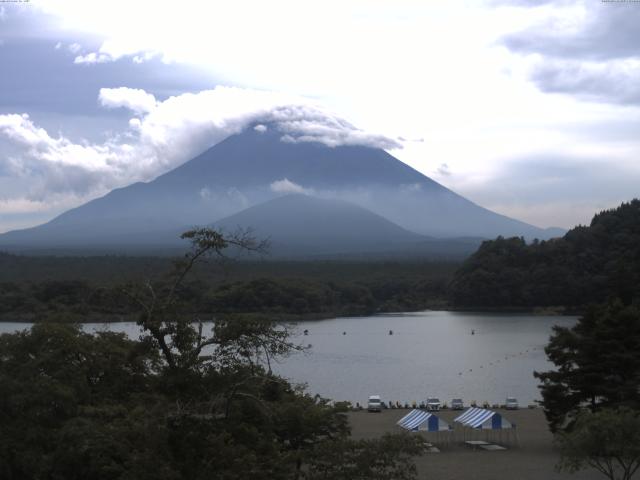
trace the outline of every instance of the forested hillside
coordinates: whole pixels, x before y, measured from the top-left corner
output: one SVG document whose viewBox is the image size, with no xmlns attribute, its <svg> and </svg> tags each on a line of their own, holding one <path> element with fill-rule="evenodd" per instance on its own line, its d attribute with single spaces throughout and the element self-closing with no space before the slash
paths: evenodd
<svg viewBox="0 0 640 480">
<path fill-rule="evenodd" d="M 203 264 L 194 268 L 191 279 L 183 284 L 178 294 L 191 313 L 211 315 L 227 313 L 241 314 L 245 313 L 275 315 L 283 319 L 324 318 L 342 315 L 363 315 L 381 311 L 408 311 L 443 305 L 446 301 L 446 289 L 458 264 L 427 262 L 344 262 L 337 261 L 297 262 L 242 262 Z M 19 321 L 98 321 L 103 322 L 135 319 L 136 305 L 124 292 L 128 283 L 157 281 L 171 264 L 170 258 L 118 257 L 31 257 L 0 254 L 0 320 Z"/>
<path fill-rule="evenodd" d="M 467 260 L 456 273 L 450 287 L 450 297 L 454 306 L 494 307 L 541 307 L 552 306 L 581 307 L 591 303 L 601 302 L 612 296 L 618 297 L 627 304 L 640 297 L 640 200 L 635 199 L 614 209 L 604 211 L 595 215 L 589 226 L 579 226 L 569 231 L 564 237 L 545 241 L 534 241 L 528 245 L 523 238 L 501 238 L 484 242 L 476 253 Z"/>
</svg>

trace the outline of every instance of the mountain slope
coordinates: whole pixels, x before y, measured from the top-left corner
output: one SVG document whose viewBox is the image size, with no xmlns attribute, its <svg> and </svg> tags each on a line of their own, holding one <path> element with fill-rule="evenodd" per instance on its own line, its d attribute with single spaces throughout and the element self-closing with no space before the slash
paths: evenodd
<svg viewBox="0 0 640 480">
<path fill-rule="evenodd" d="M 33 228 L 0 235 L 0 247 L 40 248 L 45 247 L 72 247 L 80 245 L 153 245 L 159 241 L 158 232 L 181 228 L 186 225 L 208 224 L 291 191 L 306 191 L 355 203 L 407 229 L 421 234 L 440 237 L 465 236 L 493 238 L 498 235 L 548 238 L 548 232 L 479 207 L 401 162 L 383 150 L 360 146 L 329 147 L 318 143 L 293 143 L 282 140 L 283 134 L 272 128 L 263 133 L 250 128 L 239 134 L 233 135 L 190 161 L 148 183 L 138 183 L 113 191 L 106 195 L 62 214 L 46 224 Z"/>
<path fill-rule="evenodd" d="M 249 208 L 215 223 L 215 227 L 228 231 L 250 227 L 257 238 L 269 238 L 271 246 L 271 253 L 275 255 L 314 255 L 388 251 L 402 249 L 419 244 L 425 237 L 408 231 L 361 207 L 339 200 L 315 198 L 307 195 L 292 194 L 277 198 Z"/>
</svg>

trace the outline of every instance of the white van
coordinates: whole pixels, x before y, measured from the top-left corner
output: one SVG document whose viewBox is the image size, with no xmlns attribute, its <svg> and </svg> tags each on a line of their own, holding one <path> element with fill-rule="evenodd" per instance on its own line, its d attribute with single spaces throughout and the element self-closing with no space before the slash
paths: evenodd
<svg viewBox="0 0 640 480">
<path fill-rule="evenodd" d="M 519 407 L 517 399 L 513 397 L 507 397 L 506 400 L 505 404 L 505 408 L 509 410 L 518 410 Z"/>
<path fill-rule="evenodd" d="M 367 408 L 369 412 L 381 412 L 382 408 L 382 404 L 381 397 L 378 395 L 373 395 L 368 398 Z"/>
<path fill-rule="evenodd" d="M 428 411 L 439 411 L 441 407 L 441 403 L 438 397 L 430 397 L 428 398 L 427 399 L 426 406 Z"/>
</svg>

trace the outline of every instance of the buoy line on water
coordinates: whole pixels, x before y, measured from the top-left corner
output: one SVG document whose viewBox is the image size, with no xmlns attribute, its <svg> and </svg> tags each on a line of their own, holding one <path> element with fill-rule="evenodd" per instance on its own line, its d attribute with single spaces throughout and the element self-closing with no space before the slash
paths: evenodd
<svg viewBox="0 0 640 480">
<path fill-rule="evenodd" d="M 487 366 L 494 366 L 510 359 L 520 357 L 527 353 L 543 349 L 543 347 L 534 346 L 516 353 L 510 353 L 504 356 L 504 359 L 499 359 L 489 362 Z M 330 335 L 341 336 L 347 336 L 348 331 L 342 331 L 342 334 L 327 332 L 316 332 L 316 334 L 330 336 Z M 389 329 L 385 336 L 394 336 L 399 332 Z M 381 334 L 381 332 L 357 332 L 358 335 L 364 334 L 369 335 Z M 303 335 L 308 336 L 311 332 L 307 329 L 305 329 Z M 475 368 L 483 369 L 486 365 L 482 364 Z M 473 372 L 473 368 L 469 368 L 467 372 Z M 458 376 L 463 375 L 463 371 L 459 371 Z M 473 331 L 472 335 L 475 335 L 475 329 Z"/>
<path fill-rule="evenodd" d="M 543 348 L 534 346 L 519 352 L 515 353 L 511 353 L 504 356 L 504 359 L 499 359 L 489 362 L 488 366 L 492 366 L 497 365 L 511 359 L 521 357 L 525 354 L 538 350 L 540 350 Z M 481 364 L 478 368 L 484 368 L 485 364 Z M 473 368 L 469 368 L 467 372 L 473 372 Z M 458 376 L 463 375 L 463 371 L 459 371 Z"/>
</svg>

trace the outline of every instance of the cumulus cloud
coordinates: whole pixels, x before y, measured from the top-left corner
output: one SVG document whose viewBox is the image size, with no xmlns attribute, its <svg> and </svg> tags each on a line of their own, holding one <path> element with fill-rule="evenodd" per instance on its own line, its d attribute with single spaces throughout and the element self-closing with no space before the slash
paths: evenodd
<svg viewBox="0 0 640 480">
<path fill-rule="evenodd" d="M 79 55 L 75 58 L 74 63 L 79 64 L 90 64 L 114 62 L 125 57 L 130 57 L 133 62 L 139 64 L 162 55 L 157 51 L 146 44 L 142 45 L 138 45 L 137 41 L 127 40 L 120 38 L 113 38 L 105 40 L 98 50 L 89 52 L 84 55 Z M 81 50 L 81 46 L 77 44 L 73 44 L 69 46 L 69 50 L 75 54 Z M 78 46 L 75 48 L 71 47 Z"/>
<path fill-rule="evenodd" d="M 63 136 L 51 137 L 46 130 L 35 125 L 27 114 L 0 115 L 0 135 L 9 141 L 19 154 L 6 156 L 0 159 L 0 169 L 8 176 L 18 179 L 29 179 L 29 189 L 24 194 L 24 201 L 45 201 L 58 195 L 74 197 L 80 199 L 95 193 L 102 193 L 122 183 L 127 177 L 126 171 L 133 158 L 127 156 L 131 149 L 130 145 L 114 143 L 110 141 L 100 145 L 76 144 Z"/>
<path fill-rule="evenodd" d="M 304 194 L 308 195 L 313 193 L 312 189 L 307 189 L 300 185 L 287 179 L 288 178 L 283 178 L 283 179 L 272 182 L 270 186 L 271 191 L 278 193 L 283 193 L 287 194 L 292 193 Z"/>
<path fill-rule="evenodd" d="M 132 57 L 133 62 L 137 64 L 139 64 L 143 63 L 152 59 L 158 55 L 157 52 L 150 51 L 146 51 L 148 52 L 141 53 Z"/>
<path fill-rule="evenodd" d="M 356 128 L 343 119 L 317 106 L 308 103 L 300 104 L 291 104 L 285 105 L 280 105 L 269 112 L 267 118 L 277 124 L 280 131 L 285 132 L 283 140 L 289 142 L 319 142 L 331 147 L 346 145 L 358 145 L 386 149 L 403 148 L 399 142 L 386 136 L 369 133 Z"/>
<path fill-rule="evenodd" d="M 201 150 L 253 124 L 261 125 L 268 124 L 274 125 L 281 132 L 284 141 L 299 142 L 318 142 L 333 147 L 341 145 L 359 145 L 377 148 L 401 148 L 402 144 L 385 136 L 362 131 L 323 108 L 302 98 L 265 91 L 230 87 L 218 87 L 214 89 L 171 97 L 158 103 L 153 96 L 141 90 L 125 88 L 101 90 L 100 101 L 104 106 L 128 108 L 136 113 L 145 112 L 144 117 L 135 125 L 145 141 L 164 144 L 170 139 L 183 145 L 194 142 Z"/>
<path fill-rule="evenodd" d="M 449 166 L 447 163 L 443 163 L 437 168 L 436 173 L 442 176 L 451 176 L 451 171 Z"/>
<path fill-rule="evenodd" d="M 542 91 L 571 94 L 602 102 L 640 104 L 640 51 L 637 47 L 640 41 L 640 8 L 632 2 L 587 2 L 575 0 L 563 3 L 568 7 L 559 10 L 544 21 L 528 29 L 507 35 L 500 41 L 513 52 L 534 58 L 530 71 L 530 78 Z"/>
<path fill-rule="evenodd" d="M 262 124 L 259 124 L 254 127 L 254 130 L 259 132 L 262 133 L 266 132 L 267 131 L 267 127 L 266 126 Z"/>
<path fill-rule="evenodd" d="M 279 126 L 286 134 L 282 137 L 284 141 L 292 143 L 307 142 L 319 142 L 331 147 L 347 145 L 362 145 L 376 148 L 389 149 L 402 148 L 402 144 L 395 140 L 381 135 L 373 135 L 354 128 L 339 118 L 325 116 L 318 112 L 309 111 L 302 113 L 286 109 L 285 117 L 291 114 L 291 118 L 285 118 L 278 122 Z M 311 113 L 310 118 L 296 118 L 308 113 Z"/>
<path fill-rule="evenodd" d="M 36 126 L 27 114 L 8 114 L 0 116 L 0 133 L 4 134 L 7 138 L 26 148 L 25 156 L 37 157 L 49 163 L 80 167 L 98 171 L 107 168 L 107 161 L 100 154 L 106 151 L 106 147 L 98 148 L 76 144 L 63 137 L 53 138 L 42 128 Z"/>
<path fill-rule="evenodd" d="M 28 114 L 0 114 L 0 137 L 5 139 L 17 153 L 0 158 L 0 171 L 16 178 L 28 179 L 30 187 L 23 195 L 25 201 L 45 201 L 55 195 L 67 195 L 79 202 L 103 194 L 112 189 L 138 181 L 148 181 L 188 160 L 227 137 L 252 126 L 259 131 L 268 124 L 269 130 L 279 132 L 283 141 L 304 142 L 319 142 L 332 147 L 340 145 L 362 145 L 376 147 L 398 146 L 396 142 L 381 135 L 370 134 L 360 130 L 322 108 L 303 99 L 263 91 L 226 87 L 174 96 L 160 102 L 151 94 L 143 90 L 122 87 L 101 89 L 98 98 L 100 104 L 106 108 L 124 108 L 135 114 L 126 130 L 110 136 L 102 143 L 74 142 L 61 134 L 54 136 L 34 123 Z M 270 189 L 281 192 L 310 193 L 307 189 L 285 178 L 274 182 Z M 212 198 L 211 193 L 206 187 L 199 193 L 203 199 Z M 225 192 L 226 196 L 238 197 L 238 192 Z"/>
<path fill-rule="evenodd" d="M 76 64 L 84 64 L 105 63 L 111 61 L 111 59 L 108 55 L 99 53 L 92 52 L 85 55 L 80 55 L 75 57 L 74 62 Z"/>
<path fill-rule="evenodd" d="M 141 89 L 134 89 L 126 87 L 118 88 L 101 88 L 99 94 L 99 101 L 101 105 L 107 108 L 118 108 L 123 107 L 139 114 L 149 112 L 155 108 L 157 102 L 154 96 Z"/>
</svg>

